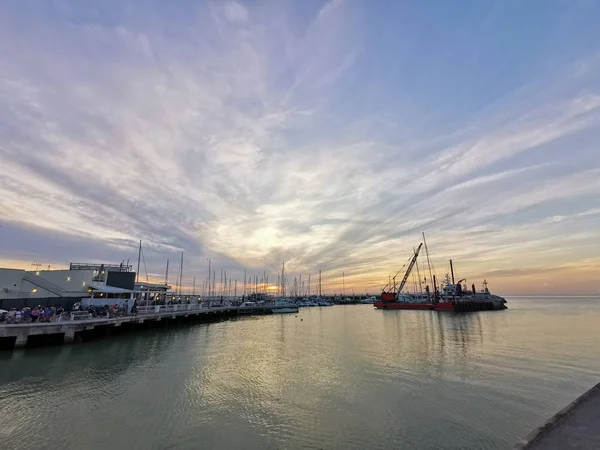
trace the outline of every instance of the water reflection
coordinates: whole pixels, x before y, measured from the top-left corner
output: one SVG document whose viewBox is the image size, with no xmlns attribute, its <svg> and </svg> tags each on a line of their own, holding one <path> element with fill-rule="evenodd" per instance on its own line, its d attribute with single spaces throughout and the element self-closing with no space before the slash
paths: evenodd
<svg viewBox="0 0 600 450">
<path fill-rule="evenodd" d="M 30 448 L 198 448 L 200 442 L 203 448 L 446 448 L 450 443 L 456 448 L 507 448 L 531 427 L 593 382 L 600 365 L 597 356 L 596 327 L 588 308 L 566 318 L 547 309 L 541 310 L 511 302 L 511 309 L 500 313 L 439 314 L 427 311 L 377 311 L 368 306 L 356 306 L 306 309 L 299 314 L 247 318 L 226 322 L 149 331 L 70 347 L 36 349 L 0 355 L 0 413 L 11 421 L 0 426 L 2 448 L 21 448 L 23 435 L 28 435 Z M 72 429 L 75 424 L 86 433 L 55 433 Z"/>
</svg>

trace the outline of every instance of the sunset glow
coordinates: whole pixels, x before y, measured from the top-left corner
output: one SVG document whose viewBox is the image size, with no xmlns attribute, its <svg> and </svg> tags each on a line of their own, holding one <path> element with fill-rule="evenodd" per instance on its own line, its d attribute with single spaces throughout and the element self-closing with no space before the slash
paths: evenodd
<svg viewBox="0 0 600 450">
<path fill-rule="evenodd" d="M 185 252 L 184 286 L 201 286 L 208 275 L 208 258 L 219 277 L 221 268 L 241 287 L 245 276 L 268 274 L 271 292 L 285 262 L 288 280 L 311 278 L 313 292 L 321 269 L 324 293 L 377 293 L 408 259 L 425 231 L 435 270 L 443 278 L 450 258 L 464 279 L 479 286 L 485 278 L 498 294 L 594 294 L 600 291 L 600 42 L 597 38 L 600 4 L 593 2 L 476 2 L 452 10 L 447 2 L 261 1 L 146 2 L 142 15 L 134 2 L 40 2 L 36 8 L 10 0 L 0 3 L 0 266 L 30 269 L 34 261 L 64 269 L 70 261 L 137 262 L 137 242 L 142 239 L 145 258 L 144 279 L 163 281 L 167 258 L 176 272 L 181 252 Z M 544 9 L 544 15 L 533 25 L 529 18 Z"/>
</svg>

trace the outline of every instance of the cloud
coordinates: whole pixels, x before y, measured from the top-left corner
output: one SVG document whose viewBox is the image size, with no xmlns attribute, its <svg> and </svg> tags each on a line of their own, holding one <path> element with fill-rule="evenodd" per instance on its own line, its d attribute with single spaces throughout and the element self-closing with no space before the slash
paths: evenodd
<svg viewBox="0 0 600 450">
<path fill-rule="evenodd" d="M 236 1 L 227 1 L 222 6 L 222 10 L 224 15 L 229 21 L 234 23 L 238 22 L 242 23 L 248 21 L 248 11 L 243 5 Z"/>
<path fill-rule="evenodd" d="M 598 190 L 597 127 L 600 120 L 600 87 L 589 70 L 597 65 L 597 49 L 584 49 L 553 74 L 532 72 L 484 101 L 459 108 L 448 97 L 435 100 L 445 108 L 427 110 L 430 92 L 446 79 L 428 70 L 411 82 L 407 75 L 412 63 L 433 68 L 435 55 L 408 56 L 385 50 L 382 42 L 420 39 L 414 30 L 396 27 L 391 11 L 388 19 L 367 5 L 338 1 L 309 4 L 229 1 L 186 4 L 151 2 L 140 9 L 125 1 L 115 6 L 72 4 L 32 12 L 15 1 L 2 4 L 0 18 L 0 215 L 18 244 L 5 253 L 7 259 L 23 261 L 37 253 L 53 264 L 84 256 L 87 245 L 89 258 L 126 259 L 142 238 L 150 272 L 160 278 L 166 261 L 186 252 L 187 278 L 204 276 L 207 257 L 240 280 L 246 267 L 251 273 L 279 273 L 285 260 L 291 277 L 323 270 L 329 287 L 337 286 L 344 270 L 348 286 L 376 288 L 407 258 L 425 230 L 431 238 L 436 262 L 452 257 L 466 260 L 461 267 L 483 277 L 508 269 L 497 261 L 520 261 L 531 272 L 544 267 L 538 256 L 561 243 L 566 249 L 545 256 L 576 265 L 584 241 L 598 239 Z M 466 71 L 450 74 L 457 85 L 476 75 Z M 381 17 L 381 28 L 373 28 L 372 17 Z"/>
</svg>

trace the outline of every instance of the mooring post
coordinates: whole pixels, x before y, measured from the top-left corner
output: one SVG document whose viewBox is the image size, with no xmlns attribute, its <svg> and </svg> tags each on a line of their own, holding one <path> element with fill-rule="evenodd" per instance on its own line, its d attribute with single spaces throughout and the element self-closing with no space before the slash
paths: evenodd
<svg viewBox="0 0 600 450">
<path fill-rule="evenodd" d="M 75 335 L 75 331 L 74 328 L 70 327 L 66 327 L 62 330 L 64 331 L 63 344 L 73 344 Z"/>
<path fill-rule="evenodd" d="M 28 335 L 26 332 L 22 332 L 16 336 L 15 347 L 16 348 L 22 348 L 26 346 L 28 339 Z"/>
</svg>

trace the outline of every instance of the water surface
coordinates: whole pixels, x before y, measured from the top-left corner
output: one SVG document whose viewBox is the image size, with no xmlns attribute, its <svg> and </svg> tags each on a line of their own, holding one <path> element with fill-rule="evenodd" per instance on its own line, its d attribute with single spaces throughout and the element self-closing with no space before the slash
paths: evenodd
<svg viewBox="0 0 600 450">
<path fill-rule="evenodd" d="M 0 353 L 0 446 L 4 449 L 30 448 L 67 449 L 185 449 L 208 448 L 231 449 L 415 449 L 510 448 L 519 438 L 600 380 L 600 298 L 512 298 L 506 311 L 457 314 L 426 311 L 378 311 L 367 305 L 302 309 L 298 315 L 262 316 L 204 325 L 182 326 L 144 332 L 79 345 Z"/>
</svg>

